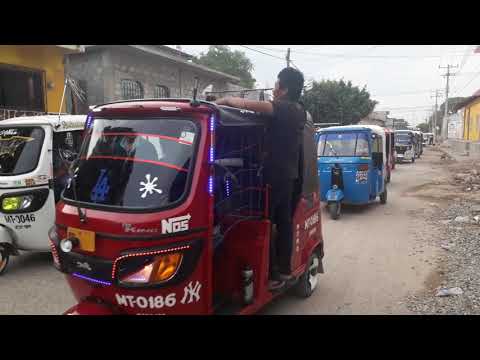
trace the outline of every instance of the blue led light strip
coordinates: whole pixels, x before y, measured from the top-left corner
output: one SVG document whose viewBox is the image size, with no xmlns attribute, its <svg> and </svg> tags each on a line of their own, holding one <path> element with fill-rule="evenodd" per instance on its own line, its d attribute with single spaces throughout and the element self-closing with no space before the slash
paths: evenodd
<svg viewBox="0 0 480 360">
<path fill-rule="evenodd" d="M 210 148 L 209 155 L 209 159 L 210 163 L 213 163 L 215 159 L 214 158 L 214 148 L 212 145 Z"/>
<path fill-rule="evenodd" d="M 87 117 L 86 122 L 86 128 L 88 129 L 92 126 L 93 122 L 93 120 L 94 120 L 92 115 L 90 113 Z"/>
<path fill-rule="evenodd" d="M 210 130 L 212 133 L 215 129 L 215 116 L 213 115 L 211 115 L 210 120 Z"/>
<path fill-rule="evenodd" d="M 215 117 L 212 113 L 209 120 L 210 136 L 210 142 L 209 157 L 209 161 L 211 165 L 212 166 L 215 160 Z M 208 179 L 208 191 L 210 195 L 213 195 L 214 191 L 214 179 L 213 175 L 210 175 Z"/>
<path fill-rule="evenodd" d="M 72 275 L 79 278 L 92 282 L 100 284 L 107 286 L 109 286 L 112 284 L 109 282 L 103 281 L 91 278 L 77 273 L 73 273 Z"/>
<path fill-rule="evenodd" d="M 210 176 L 208 182 L 208 190 L 210 194 L 213 194 L 214 183 L 214 179 L 213 176 Z"/>
</svg>

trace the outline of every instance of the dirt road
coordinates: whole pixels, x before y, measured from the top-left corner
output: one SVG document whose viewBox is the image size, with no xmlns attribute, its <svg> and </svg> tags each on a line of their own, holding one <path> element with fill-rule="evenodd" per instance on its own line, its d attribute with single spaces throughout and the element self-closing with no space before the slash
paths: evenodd
<svg viewBox="0 0 480 360">
<path fill-rule="evenodd" d="M 330 219 L 324 207 L 322 211 L 323 231 L 325 242 L 325 270 L 316 293 L 311 298 L 303 300 L 290 296 L 282 297 L 265 309 L 264 314 L 410 314 L 403 302 L 406 296 L 421 290 L 435 281 L 432 272 L 436 265 L 438 254 L 437 248 L 430 245 L 429 239 L 435 235 L 434 230 L 424 220 L 425 215 L 436 205 L 430 199 L 422 199 L 415 196 L 415 190 L 425 184 L 431 184 L 433 179 L 443 177 L 443 167 L 438 161 L 441 153 L 427 149 L 422 157 L 413 164 L 407 163 L 398 165 L 392 174 L 392 179 L 388 187 L 388 201 L 386 205 L 382 205 L 378 202 L 365 207 L 344 208 L 340 219 L 335 221 Z"/>
<path fill-rule="evenodd" d="M 397 165 L 388 188 L 388 202 L 385 206 L 378 203 L 362 208 L 344 208 L 340 220 L 333 222 L 323 208 L 322 216 L 326 255 L 324 265 L 326 271 L 315 294 L 305 301 L 289 296 L 283 296 L 264 310 L 263 314 L 409 314 L 402 301 L 406 296 L 420 290 L 436 279 L 432 276 L 438 249 L 428 244 L 428 238 L 436 235 L 423 219 L 433 206 L 431 198 L 418 198 L 414 191 L 442 176 L 443 168 L 438 161 L 441 154 L 427 149 L 421 159 L 412 164 Z M 0 279 L 0 314 L 60 314 L 75 303 L 63 275 L 54 269 L 48 256 L 37 254 L 29 254 L 21 257 L 12 258 L 10 268 Z"/>
</svg>

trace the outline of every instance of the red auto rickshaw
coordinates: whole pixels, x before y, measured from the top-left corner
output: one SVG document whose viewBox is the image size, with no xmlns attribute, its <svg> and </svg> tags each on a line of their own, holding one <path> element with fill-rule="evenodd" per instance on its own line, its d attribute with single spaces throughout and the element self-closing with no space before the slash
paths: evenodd
<svg viewBox="0 0 480 360">
<path fill-rule="evenodd" d="M 386 166 L 387 172 L 387 182 L 390 182 L 391 178 L 391 171 L 395 168 L 396 156 L 394 132 L 393 130 L 388 128 L 384 128 L 386 137 L 386 148 L 387 168 Z"/>
<path fill-rule="evenodd" d="M 300 174 L 295 193 L 296 207 L 292 215 L 294 224 L 292 266 L 292 279 L 280 290 L 268 291 L 271 242 L 276 238 L 269 216 L 269 188 L 263 183 L 262 166 L 266 116 L 255 113 L 188 99 L 166 99 L 117 102 L 96 106 L 89 115 L 80 156 L 70 169 L 71 178 L 57 207 L 56 223 L 49 233 L 55 267 L 64 273 L 78 303 L 65 314 L 127 314 L 150 315 L 177 314 L 250 314 L 256 312 L 277 296 L 292 288 L 301 297 L 309 297 L 317 286 L 319 273 L 323 273 L 323 244 L 321 228 L 319 188 L 312 122 L 305 125 Z"/>
</svg>

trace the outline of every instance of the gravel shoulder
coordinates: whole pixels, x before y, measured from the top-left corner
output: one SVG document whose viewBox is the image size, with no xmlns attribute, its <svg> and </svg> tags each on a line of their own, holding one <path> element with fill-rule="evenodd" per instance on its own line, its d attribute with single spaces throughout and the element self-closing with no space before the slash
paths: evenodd
<svg viewBox="0 0 480 360">
<path fill-rule="evenodd" d="M 480 314 L 480 244 L 479 240 L 480 228 L 480 161 L 446 153 L 441 149 L 437 149 L 443 158 L 445 172 L 444 177 L 421 189 L 416 189 L 416 195 L 436 202 L 438 206 L 432 206 L 433 211 L 426 219 L 429 225 L 435 227 L 437 236 L 433 239 L 432 245 L 441 252 L 437 265 L 430 275 L 430 280 L 425 289 L 410 296 L 406 299 L 406 304 L 411 312 L 419 314 L 448 314 L 452 315 L 469 314 Z"/>
</svg>

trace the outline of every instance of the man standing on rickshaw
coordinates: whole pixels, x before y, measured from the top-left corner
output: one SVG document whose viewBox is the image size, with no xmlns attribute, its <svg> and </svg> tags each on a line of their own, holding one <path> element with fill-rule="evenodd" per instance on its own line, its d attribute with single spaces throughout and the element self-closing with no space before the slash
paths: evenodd
<svg viewBox="0 0 480 360">
<path fill-rule="evenodd" d="M 276 224 L 278 232 L 276 243 L 273 244 L 270 259 L 271 276 L 270 289 L 281 288 L 291 277 L 291 260 L 293 245 L 293 231 L 292 224 L 294 192 L 295 183 L 299 176 L 299 164 L 303 130 L 306 120 L 306 113 L 300 99 L 304 84 L 304 77 L 300 71 L 288 67 L 280 71 L 273 93 L 274 97 L 273 101 L 256 101 L 235 97 L 228 97 L 217 100 L 217 104 L 273 115 L 273 119 L 267 126 L 266 149 L 266 157 L 264 163 L 264 174 L 265 182 L 271 186 L 271 202 L 270 206 L 272 222 Z"/>
</svg>

